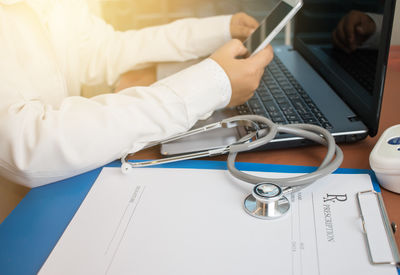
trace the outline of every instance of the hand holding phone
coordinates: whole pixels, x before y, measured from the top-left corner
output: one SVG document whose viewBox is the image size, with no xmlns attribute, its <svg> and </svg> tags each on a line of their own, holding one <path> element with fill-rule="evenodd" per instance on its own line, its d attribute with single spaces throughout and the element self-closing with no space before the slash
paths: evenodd
<svg viewBox="0 0 400 275">
<path fill-rule="evenodd" d="M 267 46 L 272 40 L 283 28 L 294 16 L 300 9 L 303 3 L 302 0 L 281 0 L 272 10 L 260 23 L 258 27 L 246 40 L 244 44 L 248 50 L 249 54 L 252 55 L 256 53 Z"/>
<path fill-rule="evenodd" d="M 228 106 L 231 107 L 242 104 L 252 97 L 259 84 L 266 66 L 269 64 L 273 57 L 273 50 L 271 46 L 266 47 L 253 56 L 243 59 L 238 59 L 237 56 L 243 56 L 247 51 L 242 42 L 237 39 L 233 39 L 220 48 L 211 55 L 211 59 L 217 62 L 225 72 L 229 79 L 231 84 L 232 93 Z"/>
<path fill-rule="evenodd" d="M 259 25 L 259 22 L 253 17 L 243 12 L 238 12 L 232 16 L 230 24 L 230 33 L 232 38 L 234 39 L 238 39 L 242 41 L 246 40 L 251 34 Z"/>
</svg>

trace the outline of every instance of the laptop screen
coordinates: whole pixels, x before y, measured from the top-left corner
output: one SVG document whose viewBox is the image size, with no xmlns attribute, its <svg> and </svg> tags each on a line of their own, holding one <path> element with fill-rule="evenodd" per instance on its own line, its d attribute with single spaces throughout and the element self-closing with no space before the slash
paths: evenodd
<svg viewBox="0 0 400 275">
<path fill-rule="evenodd" d="M 393 19 L 395 0 L 304 0 L 304 5 L 296 17 L 295 26 L 294 46 L 302 55 L 321 75 L 332 87 L 337 93 L 354 111 L 359 116 L 352 119 L 360 119 L 368 126 L 371 136 L 375 135 L 377 131 L 389 48 Z"/>
</svg>

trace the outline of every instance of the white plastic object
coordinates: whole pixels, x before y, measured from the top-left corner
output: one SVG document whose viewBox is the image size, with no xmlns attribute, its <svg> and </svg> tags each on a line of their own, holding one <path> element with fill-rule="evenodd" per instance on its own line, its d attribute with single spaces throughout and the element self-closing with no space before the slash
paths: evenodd
<svg viewBox="0 0 400 275">
<path fill-rule="evenodd" d="M 126 162 L 122 164 L 121 169 L 123 174 L 127 174 L 132 170 L 132 166 L 128 163 Z"/>
<path fill-rule="evenodd" d="M 400 124 L 388 128 L 383 133 L 374 147 L 370 155 L 369 159 L 371 168 L 373 169 L 381 186 L 388 190 L 398 193 L 400 193 Z"/>
</svg>

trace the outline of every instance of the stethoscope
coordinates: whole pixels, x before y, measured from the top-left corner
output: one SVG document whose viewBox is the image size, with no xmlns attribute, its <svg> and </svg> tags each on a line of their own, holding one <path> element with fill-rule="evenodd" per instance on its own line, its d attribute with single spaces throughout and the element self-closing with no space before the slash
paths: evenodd
<svg viewBox="0 0 400 275">
<path fill-rule="evenodd" d="M 319 179 L 328 175 L 337 169 L 343 161 L 343 154 L 340 148 L 336 144 L 334 139 L 330 132 L 323 128 L 312 124 L 292 124 L 284 125 L 276 124 L 264 117 L 256 115 L 242 115 L 229 118 L 173 136 L 169 138 L 148 144 L 143 149 L 170 142 L 189 136 L 221 128 L 229 128 L 245 126 L 252 130 L 246 135 L 234 143 L 221 148 L 208 150 L 154 160 L 138 162 L 127 162 L 128 153 L 121 158 L 122 163 L 121 168 L 123 173 L 127 173 L 134 168 L 144 167 L 197 158 L 228 154 L 227 161 L 227 167 L 232 176 L 238 179 L 255 185 L 250 195 L 245 198 L 244 203 L 244 208 L 246 212 L 252 216 L 263 219 L 273 219 L 281 217 L 287 213 L 290 208 L 290 203 L 286 196 L 289 193 L 298 191 L 306 187 Z M 252 175 L 238 170 L 235 166 L 236 155 L 240 152 L 253 150 L 269 142 L 274 139 L 277 133 L 286 133 L 302 137 L 323 145 L 327 147 L 327 152 L 320 166 L 313 172 L 298 176 L 286 178 L 268 178 Z M 265 128 L 260 129 L 259 124 L 265 124 Z"/>
</svg>

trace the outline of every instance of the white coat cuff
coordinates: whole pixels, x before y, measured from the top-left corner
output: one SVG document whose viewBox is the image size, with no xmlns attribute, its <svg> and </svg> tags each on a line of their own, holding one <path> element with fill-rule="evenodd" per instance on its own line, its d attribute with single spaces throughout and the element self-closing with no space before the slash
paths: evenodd
<svg viewBox="0 0 400 275">
<path fill-rule="evenodd" d="M 184 102 L 187 111 L 188 121 L 191 125 L 201 118 L 217 109 L 223 108 L 229 103 L 231 96 L 231 88 L 230 81 L 224 70 L 213 60 L 208 58 L 207 58 L 201 62 L 155 83 L 153 86 L 164 85 L 173 90 Z"/>
<path fill-rule="evenodd" d="M 213 42 L 218 42 L 217 45 L 218 43 L 221 47 L 221 42 L 225 43 L 231 40 L 232 38 L 230 31 L 230 27 L 232 16 L 233 15 L 218 15 L 220 16 L 216 16 L 205 18 L 200 19 L 201 25 L 201 30 L 205 30 L 209 32 L 209 35 L 211 35 L 215 37 Z"/>
<path fill-rule="evenodd" d="M 232 15 L 226 15 L 228 16 L 224 16 L 223 15 L 222 20 L 226 20 L 225 21 L 223 24 L 225 30 L 224 33 L 224 37 L 225 41 L 228 41 L 232 39 L 232 37 L 230 31 L 230 25 L 232 17 Z"/>
</svg>

